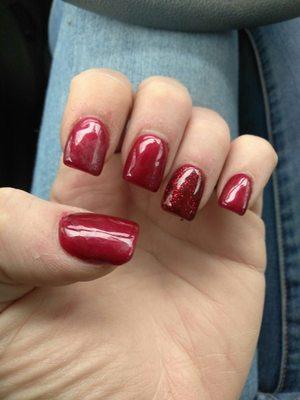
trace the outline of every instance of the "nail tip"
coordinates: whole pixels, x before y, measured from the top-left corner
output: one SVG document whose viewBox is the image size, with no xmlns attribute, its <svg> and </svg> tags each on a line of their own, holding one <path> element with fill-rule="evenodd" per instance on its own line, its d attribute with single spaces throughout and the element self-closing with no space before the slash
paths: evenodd
<svg viewBox="0 0 300 400">
<path fill-rule="evenodd" d="M 169 206 L 165 203 L 161 203 L 161 208 L 165 211 L 171 214 L 187 221 L 191 221 L 195 218 L 196 214 L 196 212 L 191 214 L 182 213 L 181 211 L 176 210 L 172 207 Z"/>
<path fill-rule="evenodd" d="M 246 209 L 240 209 L 240 210 L 235 207 L 234 207 L 227 203 L 219 201 L 218 204 L 220 207 L 224 209 L 232 212 L 236 214 L 241 216 L 245 214 L 246 213 Z"/>
<path fill-rule="evenodd" d="M 65 165 L 70 168 L 86 173 L 90 174 L 88 175 L 98 176 L 100 175 L 103 169 L 103 167 L 100 169 L 92 169 L 79 165 L 76 163 L 72 161 L 69 161 L 64 159 L 63 161 L 64 165 Z"/>
<path fill-rule="evenodd" d="M 158 191 L 160 186 L 161 185 L 157 186 L 156 184 L 156 186 L 144 184 L 140 182 L 135 180 L 135 179 L 130 176 L 132 175 L 127 175 L 123 174 L 123 178 L 125 181 L 130 183 L 136 186 L 152 192 L 154 193 Z"/>
</svg>

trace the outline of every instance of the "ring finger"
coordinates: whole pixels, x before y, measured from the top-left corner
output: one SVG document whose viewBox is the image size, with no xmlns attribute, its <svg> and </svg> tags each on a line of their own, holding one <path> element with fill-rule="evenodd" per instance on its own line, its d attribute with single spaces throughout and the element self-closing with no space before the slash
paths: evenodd
<svg viewBox="0 0 300 400">
<path fill-rule="evenodd" d="M 220 115 L 212 110 L 198 107 L 194 107 L 191 118 L 187 126 L 183 140 L 175 160 L 163 197 L 162 204 L 162 208 L 188 220 L 192 220 L 195 216 L 199 206 L 204 207 L 211 195 L 216 185 L 229 150 L 230 140 L 229 127 Z"/>
</svg>

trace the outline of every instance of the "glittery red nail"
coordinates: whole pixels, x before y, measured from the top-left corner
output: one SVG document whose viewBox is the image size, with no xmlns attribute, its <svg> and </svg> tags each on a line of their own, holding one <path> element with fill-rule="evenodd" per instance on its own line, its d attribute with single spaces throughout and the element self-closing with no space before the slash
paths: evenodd
<svg viewBox="0 0 300 400">
<path fill-rule="evenodd" d="M 191 220 L 195 217 L 203 192 L 205 181 L 205 177 L 202 171 L 198 168 L 192 165 L 187 164 L 182 166 L 175 171 L 168 184 L 165 191 L 162 202 L 162 208 L 167 211 L 174 213 L 187 220 Z"/>
<path fill-rule="evenodd" d="M 242 216 L 246 211 L 251 194 L 252 190 L 252 182 L 249 176 L 241 173 L 242 174 L 237 174 L 230 178 L 223 189 L 218 202 L 220 206 L 236 213 Z"/>
</svg>

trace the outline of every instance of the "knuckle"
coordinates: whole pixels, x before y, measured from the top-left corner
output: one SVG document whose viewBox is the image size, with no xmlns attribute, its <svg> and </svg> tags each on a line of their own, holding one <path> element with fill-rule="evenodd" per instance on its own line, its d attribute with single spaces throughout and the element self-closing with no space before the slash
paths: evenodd
<svg viewBox="0 0 300 400">
<path fill-rule="evenodd" d="M 201 108 L 202 117 L 204 119 L 206 119 L 210 121 L 217 127 L 218 127 L 218 130 L 222 131 L 227 134 L 229 135 L 230 131 L 229 126 L 223 117 L 217 112 L 211 109 L 207 108 L 202 108 L 199 107 L 200 110 Z"/>
<path fill-rule="evenodd" d="M 273 152 L 272 153 L 272 157 L 274 166 L 275 168 L 278 163 L 278 161 L 279 161 L 277 152 L 275 151 L 273 147 L 272 148 Z"/>
<path fill-rule="evenodd" d="M 241 136 L 235 141 L 243 142 L 249 146 L 252 147 L 264 154 L 264 156 L 270 160 L 275 167 L 278 161 L 278 156 L 275 150 L 270 142 L 266 139 L 259 136 L 249 134 L 245 134 Z"/>
<path fill-rule="evenodd" d="M 71 83 L 71 87 L 73 87 L 83 83 L 87 80 L 95 80 L 106 77 L 119 84 L 121 84 L 131 91 L 131 83 L 126 75 L 125 75 L 119 71 L 107 68 L 92 68 L 83 71 L 77 74 L 72 78 Z"/>
<path fill-rule="evenodd" d="M 7 207 L 8 203 L 9 203 L 23 196 L 24 192 L 22 190 L 16 189 L 9 187 L 3 187 L 1 188 L 0 189 L 0 208 L 2 209 L 6 207 Z"/>
<path fill-rule="evenodd" d="M 75 86 L 83 80 L 87 79 L 88 78 L 93 74 L 95 70 L 94 69 L 90 69 L 81 72 L 73 76 L 73 78 L 71 80 L 71 87 Z"/>
<path fill-rule="evenodd" d="M 260 149 L 268 153 L 271 152 L 275 151 L 274 150 L 272 146 L 268 140 L 259 136 L 248 134 L 244 134 L 238 138 L 241 139 L 239 140 L 246 142 L 247 142 L 252 145 L 259 146 Z"/>
<path fill-rule="evenodd" d="M 184 104 L 192 105 L 192 100 L 189 92 L 187 88 L 180 82 L 173 78 L 161 76 L 151 76 L 140 83 L 138 88 L 138 92 L 146 91 L 151 91 L 151 95 L 159 99 L 172 98 L 173 101 L 177 101 Z"/>
<path fill-rule="evenodd" d="M 11 210 L 14 210 L 18 204 L 18 200 L 21 196 L 23 192 L 20 190 L 9 187 L 0 188 L 0 248 L 5 249 L 7 245 L 6 240 L 6 234 L 7 228 L 11 223 L 12 214 Z"/>
<path fill-rule="evenodd" d="M 267 156 L 268 157 L 269 157 L 271 161 L 275 168 L 276 164 L 277 166 L 278 160 L 278 156 L 274 148 L 271 144 L 271 143 L 267 141 L 268 140 L 260 138 L 264 141 L 262 142 L 265 149 L 264 151 L 266 152 Z"/>
<path fill-rule="evenodd" d="M 218 136 L 225 141 L 230 142 L 230 130 L 229 126 L 223 117 L 217 112 L 211 109 L 207 108 L 200 107 L 196 106 L 198 107 L 193 107 L 192 116 L 195 121 L 199 121 L 211 128 L 214 132 L 214 134 Z"/>
<path fill-rule="evenodd" d="M 260 139 L 260 143 L 262 147 L 264 152 L 265 152 L 267 157 L 271 160 L 273 165 L 276 166 L 278 161 L 278 156 L 275 150 L 271 144 L 270 142 L 263 138 L 258 138 Z"/>
</svg>

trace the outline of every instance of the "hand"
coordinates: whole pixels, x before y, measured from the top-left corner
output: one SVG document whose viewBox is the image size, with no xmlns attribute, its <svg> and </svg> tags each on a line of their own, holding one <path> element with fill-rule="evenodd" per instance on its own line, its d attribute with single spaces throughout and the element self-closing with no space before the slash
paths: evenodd
<svg viewBox="0 0 300 400">
<path fill-rule="evenodd" d="M 142 82 L 134 95 L 126 77 L 115 71 L 103 69 L 85 71 L 73 79 L 61 129 L 62 146 L 65 152 L 52 192 L 52 202 L 45 202 L 21 191 L 8 188 L 0 189 L 0 271 L 2 310 L 0 317 L 0 398 L 5 399 L 43 399 L 226 400 L 238 399 L 246 379 L 255 349 L 263 311 L 265 254 L 264 226 L 260 217 L 263 189 L 276 163 L 276 155 L 269 143 L 255 136 L 245 135 L 231 142 L 227 123 L 215 111 L 193 106 L 187 89 L 171 78 L 151 77 Z M 128 261 L 134 250 L 137 233 L 137 225 L 93 216 L 77 216 L 79 212 L 93 212 L 132 220 L 140 225 L 140 233 L 133 259 L 122 266 L 111 265 Z"/>
</svg>

